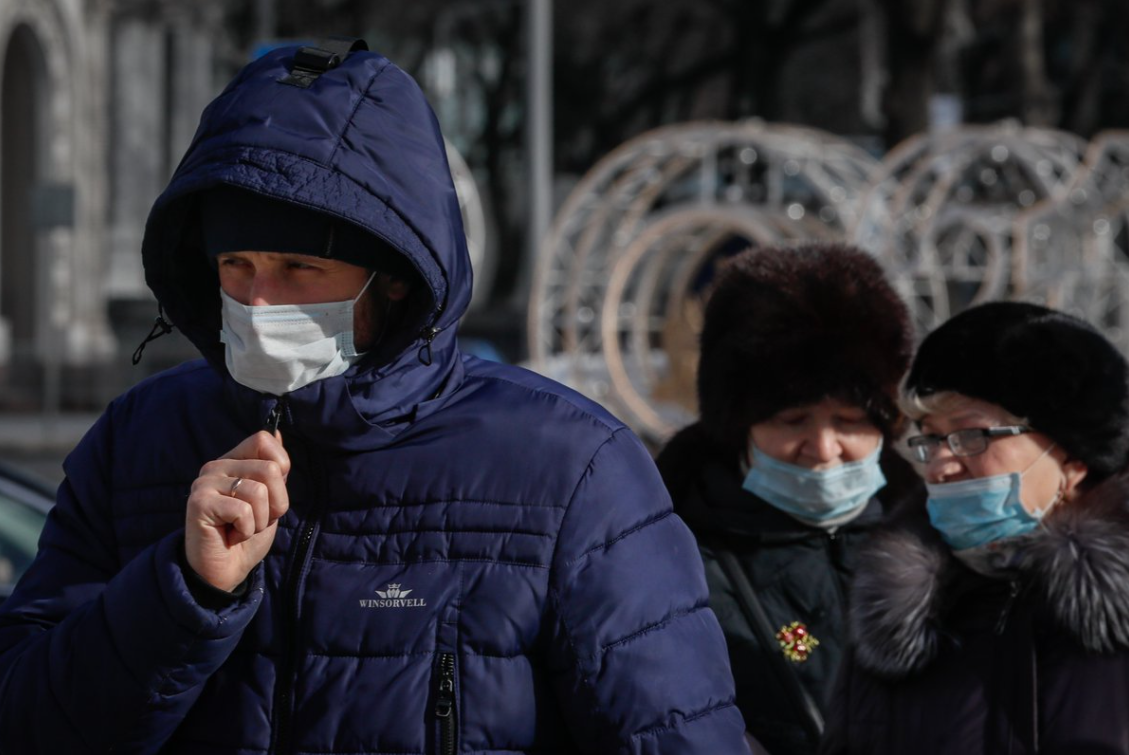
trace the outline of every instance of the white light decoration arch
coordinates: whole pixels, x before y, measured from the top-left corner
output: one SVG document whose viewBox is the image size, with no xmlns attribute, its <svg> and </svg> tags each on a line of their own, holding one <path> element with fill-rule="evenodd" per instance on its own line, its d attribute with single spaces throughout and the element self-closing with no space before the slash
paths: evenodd
<svg viewBox="0 0 1129 755">
<path fill-rule="evenodd" d="M 1015 252 L 1014 274 L 1017 294 L 1024 299 L 1064 310 L 1083 318 L 1100 328 L 1124 353 L 1129 353 L 1129 131 L 1108 131 L 1096 136 L 1086 154 L 1084 163 L 1063 195 L 1039 204 L 1018 215 L 1014 222 Z"/>
<path fill-rule="evenodd" d="M 1013 122 L 990 126 L 967 126 L 936 134 L 914 135 L 887 154 L 864 199 L 858 221 L 851 231 L 853 241 L 882 259 L 897 289 L 908 302 L 917 332 L 922 336 L 964 308 L 987 300 L 1016 297 L 1025 286 L 1015 277 L 1014 222 L 1019 213 L 1042 203 L 1059 203 L 1066 197 L 1082 167 L 1087 143 L 1081 137 L 1061 131 L 1021 127 Z"/>
<path fill-rule="evenodd" d="M 484 293 L 489 290 L 489 284 L 493 277 L 493 258 L 487 254 L 487 224 L 482 199 L 472 172 L 462 155 L 449 141 L 445 141 L 446 153 L 459 203 L 472 269 L 474 273 L 473 290 L 471 307 L 479 307 Z"/>
<path fill-rule="evenodd" d="M 569 384 L 608 406 L 649 440 L 660 441 L 696 416 L 694 381 L 702 307 L 716 266 L 727 256 L 747 246 L 841 237 L 856 221 L 859 198 L 878 162 L 858 146 L 816 129 L 749 121 L 688 123 L 656 129 L 619 146 L 586 174 L 563 205 L 540 251 L 529 310 L 530 366 Z"/>
</svg>

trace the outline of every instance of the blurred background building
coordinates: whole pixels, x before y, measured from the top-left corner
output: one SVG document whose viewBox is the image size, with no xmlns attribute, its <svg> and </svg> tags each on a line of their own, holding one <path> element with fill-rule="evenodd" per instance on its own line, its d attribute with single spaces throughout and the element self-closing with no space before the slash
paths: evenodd
<svg viewBox="0 0 1129 755">
<path fill-rule="evenodd" d="M 882 258 L 911 305 L 922 333 L 975 300 L 1024 297 L 1075 310 L 1129 349 L 1125 229 L 1129 103 L 1129 4 L 1116 0 L 627 0 L 619 2 L 528 0 L 224 0 L 0 0 L 0 455 L 58 479 L 58 460 L 112 396 L 147 375 L 195 355 L 178 334 L 150 343 L 136 368 L 129 359 L 151 326 L 157 309 L 144 284 L 138 249 L 148 211 L 191 139 L 200 111 L 239 67 L 270 46 L 336 34 L 360 36 L 416 76 L 430 96 L 450 145 L 477 275 L 474 302 L 462 328 L 468 347 L 492 358 L 527 363 L 601 400 L 655 444 L 692 415 L 696 323 L 715 268 L 745 245 L 843 237 Z"/>
</svg>

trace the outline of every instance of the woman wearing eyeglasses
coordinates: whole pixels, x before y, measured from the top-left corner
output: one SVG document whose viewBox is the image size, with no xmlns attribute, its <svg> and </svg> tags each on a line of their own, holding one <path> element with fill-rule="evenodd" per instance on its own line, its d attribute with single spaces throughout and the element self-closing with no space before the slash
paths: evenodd
<svg viewBox="0 0 1129 755">
<path fill-rule="evenodd" d="M 877 534 L 865 549 L 854 584 L 850 622 L 853 650 L 842 670 L 822 752 L 836 755 L 1030 753 L 1071 755 L 1129 753 L 1129 486 L 1124 475 L 1129 452 L 1129 365 L 1112 344 L 1086 322 L 1040 306 L 1001 301 L 969 309 L 940 326 L 922 343 L 904 387 L 903 406 L 920 430 L 907 441 L 927 480 L 929 528 L 894 528 Z"/>
<path fill-rule="evenodd" d="M 741 710 L 749 731 L 774 755 L 809 755 L 817 750 L 825 711 L 846 640 L 846 592 L 860 546 L 889 511 L 908 499 L 922 506 L 925 494 L 911 466 L 892 449 L 904 422 L 897 405 L 897 389 L 909 364 L 912 341 L 906 308 L 873 257 L 857 249 L 836 244 L 814 244 L 798 248 L 759 248 L 736 255 L 721 272 L 705 310 L 698 375 L 699 421 L 676 434 L 657 459 L 677 512 L 697 535 L 710 591 L 710 603 L 725 632 Z"/>
</svg>

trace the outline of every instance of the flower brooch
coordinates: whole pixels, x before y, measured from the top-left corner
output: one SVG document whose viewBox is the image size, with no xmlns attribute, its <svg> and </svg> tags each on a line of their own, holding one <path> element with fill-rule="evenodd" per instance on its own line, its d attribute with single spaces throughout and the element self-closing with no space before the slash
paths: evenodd
<svg viewBox="0 0 1129 755">
<path fill-rule="evenodd" d="M 776 637 L 784 654 L 789 660 L 798 663 L 808 660 L 811 653 L 819 644 L 819 640 L 810 634 L 805 624 L 798 621 L 794 621 L 784 626 L 777 632 Z"/>
</svg>

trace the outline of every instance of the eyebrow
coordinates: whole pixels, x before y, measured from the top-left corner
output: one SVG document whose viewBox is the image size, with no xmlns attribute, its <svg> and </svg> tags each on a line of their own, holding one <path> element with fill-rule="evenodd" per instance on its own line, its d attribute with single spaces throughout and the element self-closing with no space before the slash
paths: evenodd
<svg viewBox="0 0 1129 755">
<path fill-rule="evenodd" d="M 988 416 L 981 412 L 976 410 L 972 410 L 956 415 L 950 418 L 950 422 L 959 422 L 974 419 L 980 419 L 991 420 Z"/>
<path fill-rule="evenodd" d="M 1000 420 L 977 410 L 970 410 L 947 419 L 949 425 L 959 425 L 969 421 L 978 421 L 983 423 L 988 427 L 997 427 L 1009 424 L 1007 421 Z M 926 420 L 924 420 L 918 424 L 918 428 L 922 430 Z M 957 428 L 960 429 L 971 429 L 969 428 Z M 951 433 L 957 430 L 950 430 Z"/>
</svg>

